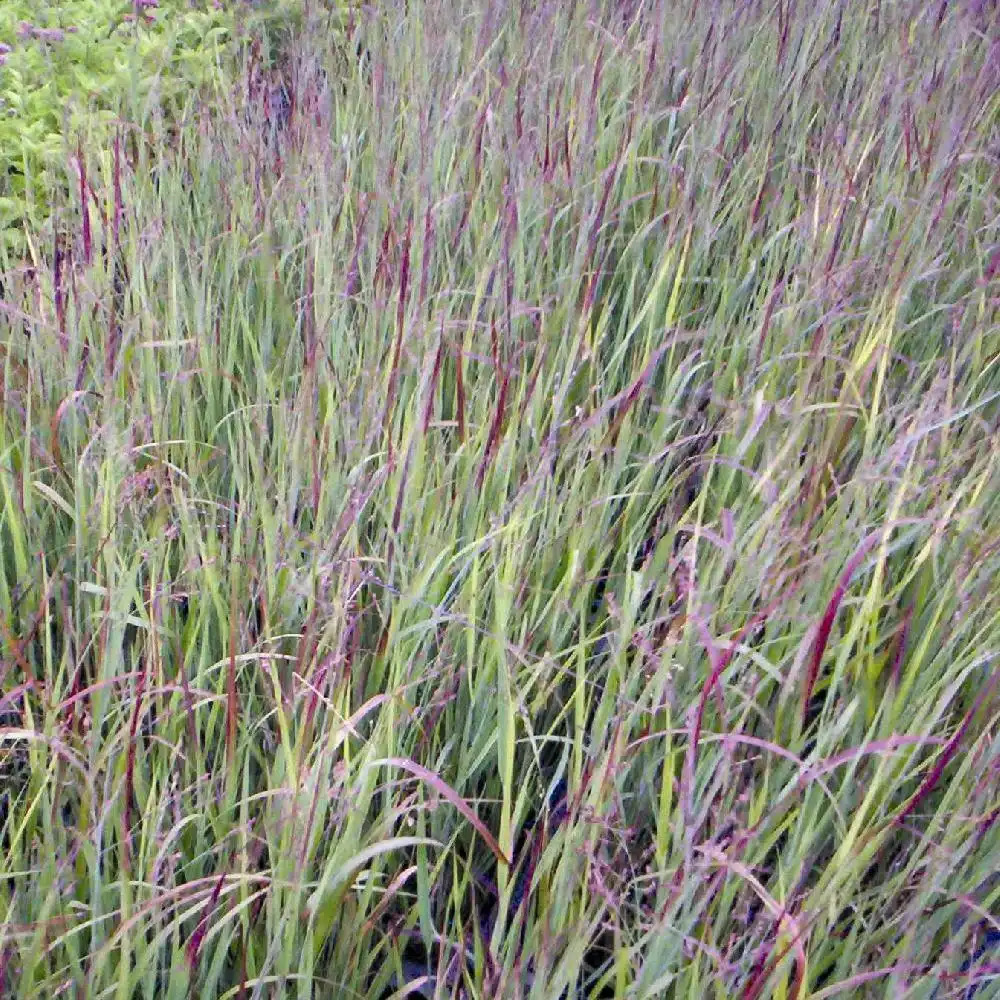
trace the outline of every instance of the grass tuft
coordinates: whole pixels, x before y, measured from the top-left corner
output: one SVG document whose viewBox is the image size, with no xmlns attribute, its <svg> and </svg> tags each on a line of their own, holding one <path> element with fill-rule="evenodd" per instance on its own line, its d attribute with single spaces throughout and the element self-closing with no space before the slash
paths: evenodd
<svg viewBox="0 0 1000 1000">
<path fill-rule="evenodd" d="M 0 995 L 137 998 L 364 997 L 667 998 L 986 997 L 997 989 L 1000 496 L 999 68 L 996 5 L 925 3 L 433 3 L 338 10 L 309 3 L 278 39 L 247 44 L 216 100 L 171 91 L 172 128 L 150 142 L 165 107 L 137 87 L 100 141 L 79 144 L 76 183 L 46 190 L 59 225 L 19 218 L 30 252 L 7 255 L 0 281 Z"/>
</svg>

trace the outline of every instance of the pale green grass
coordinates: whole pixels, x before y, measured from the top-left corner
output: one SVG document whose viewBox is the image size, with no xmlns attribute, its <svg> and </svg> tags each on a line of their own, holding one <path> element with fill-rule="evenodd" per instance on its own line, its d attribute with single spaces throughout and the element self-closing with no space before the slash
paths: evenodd
<svg viewBox="0 0 1000 1000">
<path fill-rule="evenodd" d="M 92 261 L 86 263 L 79 214 L 71 262 L 4 276 L 0 437 L 0 610 L 5 762 L 0 991 L 23 997 L 444 997 L 789 998 L 993 996 L 998 956 L 981 945 L 997 929 L 1000 501 L 998 300 L 1000 77 L 987 13 L 917 4 L 558 4 L 411 3 L 407 13 L 359 14 L 357 34 L 371 58 L 344 75 L 339 35 L 308 22 L 291 51 L 293 114 L 286 130 L 241 105 L 191 110 L 176 146 L 120 170 L 122 214 L 114 237 L 114 156 L 93 150 Z"/>
</svg>

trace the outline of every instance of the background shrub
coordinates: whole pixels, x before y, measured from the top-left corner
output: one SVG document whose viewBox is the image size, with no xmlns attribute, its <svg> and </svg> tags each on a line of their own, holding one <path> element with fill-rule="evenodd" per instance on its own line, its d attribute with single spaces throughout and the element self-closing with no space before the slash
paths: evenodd
<svg viewBox="0 0 1000 1000">
<path fill-rule="evenodd" d="M 73 155 L 78 144 L 107 148 L 112 125 L 128 106 L 131 120 L 146 126 L 177 120 L 189 103 L 209 98 L 233 83 L 239 44 L 252 29 L 290 19 L 299 5 L 278 0 L 265 6 L 207 0 L 192 4 L 186 0 L 10 0 L 0 6 L 0 246 L 21 256 L 29 247 L 24 223 L 36 226 L 47 218 L 54 190 L 63 190 L 74 180 Z"/>
</svg>

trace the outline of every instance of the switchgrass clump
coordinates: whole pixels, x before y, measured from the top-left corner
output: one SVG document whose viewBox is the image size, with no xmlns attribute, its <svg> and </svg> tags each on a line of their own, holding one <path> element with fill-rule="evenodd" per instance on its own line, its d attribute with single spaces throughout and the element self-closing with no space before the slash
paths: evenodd
<svg viewBox="0 0 1000 1000">
<path fill-rule="evenodd" d="M 0 738 L 3 756 L 0 993 L 19 996 L 676 998 L 983 997 L 997 990 L 1000 670 L 1000 323 L 1000 67 L 995 6 L 915 3 L 410 3 L 356 11 L 342 22 L 358 61 L 315 9 L 291 40 L 281 106 L 240 97 L 189 110 L 173 144 L 147 147 L 135 165 L 107 150 L 82 151 L 106 213 L 67 197 L 58 209 L 77 224 L 71 245 L 3 276 L 0 435 Z"/>
</svg>

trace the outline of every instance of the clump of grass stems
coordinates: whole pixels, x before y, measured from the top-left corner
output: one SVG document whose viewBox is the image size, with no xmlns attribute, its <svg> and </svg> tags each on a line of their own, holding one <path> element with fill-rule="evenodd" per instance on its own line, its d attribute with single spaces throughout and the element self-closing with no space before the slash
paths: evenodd
<svg viewBox="0 0 1000 1000">
<path fill-rule="evenodd" d="M 307 16 L 289 51 L 281 121 L 268 101 L 190 108 L 172 146 L 80 150 L 84 195 L 58 206 L 77 237 L 3 274 L 0 435 L 1 994 L 14 996 L 179 997 L 962 997 L 997 986 L 998 781 L 1000 266 L 1000 72 L 995 5 L 904 3 L 411 2 L 352 14 L 346 29 L 367 58 L 344 69 L 342 37 Z"/>
</svg>

